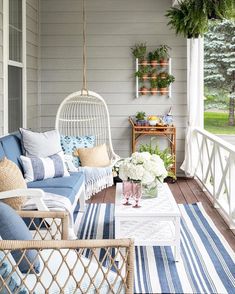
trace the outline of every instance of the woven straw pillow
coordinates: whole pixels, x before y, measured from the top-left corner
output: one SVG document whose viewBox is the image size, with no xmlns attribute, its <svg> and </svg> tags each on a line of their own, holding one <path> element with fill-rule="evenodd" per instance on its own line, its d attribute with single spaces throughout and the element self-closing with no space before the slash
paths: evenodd
<svg viewBox="0 0 235 294">
<path fill-rule="evenodd" d="M 7 191 L 15 189 L 26 189 L 27 187 L 26 183 L 20 170 L 16 164 L 6 158 L 5 158 L 0 161 L 0 192 Z M 13 208 L 17 210 L 20 210 L 22 205 L 26 202 L 27 198 L 28 197 L 12 197 L 14 198 L 3 199 L 1 200 L 5 203 L 9 205 Z"/>
<path fill-rule="evenodd" d="M 79 156 L 81 163 L 82 166 L 95 167 L 105 167 L 110 165 L 110 161 L 109 156 L 107 150 L 106 144 L 102 144 L 92 148 L 82 148 L 78 149 L 74 152 L 74 156 Z"/>
</svg>

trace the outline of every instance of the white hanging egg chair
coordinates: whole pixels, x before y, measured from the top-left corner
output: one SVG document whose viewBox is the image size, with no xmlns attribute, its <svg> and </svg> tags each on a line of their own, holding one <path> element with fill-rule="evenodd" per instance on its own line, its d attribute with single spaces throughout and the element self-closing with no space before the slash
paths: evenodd
<svg viewBox="0 0 235 294">
<path fill-rule="evenodd" d="M 89 90 L 88 95 L 84 95 L 82 91 L 78 91 L 73 93 L 66 97 L 60 105 L 57 112 L 56 119 L 56 128 L 60 133 L 61 135 L 70 136 L 95 136 L 95 145 L 107 144 L 106 145 L 111 164 L 114 162 L 120 157 L 114 152 L 111 137 L 110 123 L 109 112 L 106 103 L 102 97 L 98 94 Z"/>
<path fill-rule="evenodd" d="M 71 94 L 64 99 L 58 109 L 56 117 L 56 128 L 60 133 L 61 135 L 68 136 L 95 136 L 95 145 L 107 144 L 106 145 L 111 164 L 110 167 L 101 168 L 81 167 L 78 169 L 84 171 L 85 177 L 85 181 L 86 197 L 89 198 L 94 194 L 107 187 L 113 185 L 112 164 L 120 158 L 115 153 L 112 145 L 109 113 L 107 105 L 102 97 L 96 93 L 87 89 L 86 64 L 86 25 L 85 2 L 83 1 L 83 80 L 83 86 L 82 90 Z"/>
</svg>

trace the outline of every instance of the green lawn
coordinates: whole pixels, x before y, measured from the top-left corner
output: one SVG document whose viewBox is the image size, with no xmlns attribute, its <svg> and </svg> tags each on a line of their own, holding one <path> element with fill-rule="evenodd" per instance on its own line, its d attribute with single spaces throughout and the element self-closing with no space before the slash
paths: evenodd
<svg viewBox="0 0 235 294">
<path fill-rule="evenodd" d="M 227 113 L 215 112 L 204 112 L 204 128 L 208 131 L 215 134 L 234 134 L 235 136 L 235 126 L 231 127 L 232 126 L 228 126 L 228 115 Z"/>
</svg>

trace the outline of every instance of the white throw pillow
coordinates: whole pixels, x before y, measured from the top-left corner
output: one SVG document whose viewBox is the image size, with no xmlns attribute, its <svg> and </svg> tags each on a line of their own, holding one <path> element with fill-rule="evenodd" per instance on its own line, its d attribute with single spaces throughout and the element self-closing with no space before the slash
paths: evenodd
<svg viewBox="0 0 235 294">
<path fill-rule="evenodd" d="M 31 131 L 26 129 L 20 128 L 20 131 L 22 139 L 21 139 L 23 147 L 25 151 L 25 155 L 28 156 L 47 157 L 58 153 L 62 150 L 60 142 L 60 135 L 58 131 L 57 130 L 53 130 L 42 133 L 39 133 Z"/>
</svg>

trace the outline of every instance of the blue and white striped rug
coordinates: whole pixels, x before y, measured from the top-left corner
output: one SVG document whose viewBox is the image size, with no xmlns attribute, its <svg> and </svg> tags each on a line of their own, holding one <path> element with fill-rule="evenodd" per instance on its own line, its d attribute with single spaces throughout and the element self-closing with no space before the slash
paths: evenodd
<svg viewBox="0 0 235 294">
<path fill-rule="evenodd" d="M 204 210 L 200 203 L 191 205 L 179 205 L 182 214 L 181 229 L 181 262 L 174 263 L 172 249 L 169 247 L 135 247 L 136 262 L 135 267 L 135 293 L 220 293 L 235 293 L 235 254 L 213 223 Z M 86 212 L 79 225 L 78 237 L 81 239 L 108 239 L 114 238 L 114 204 L 90 204 Z"/>
</svg>

